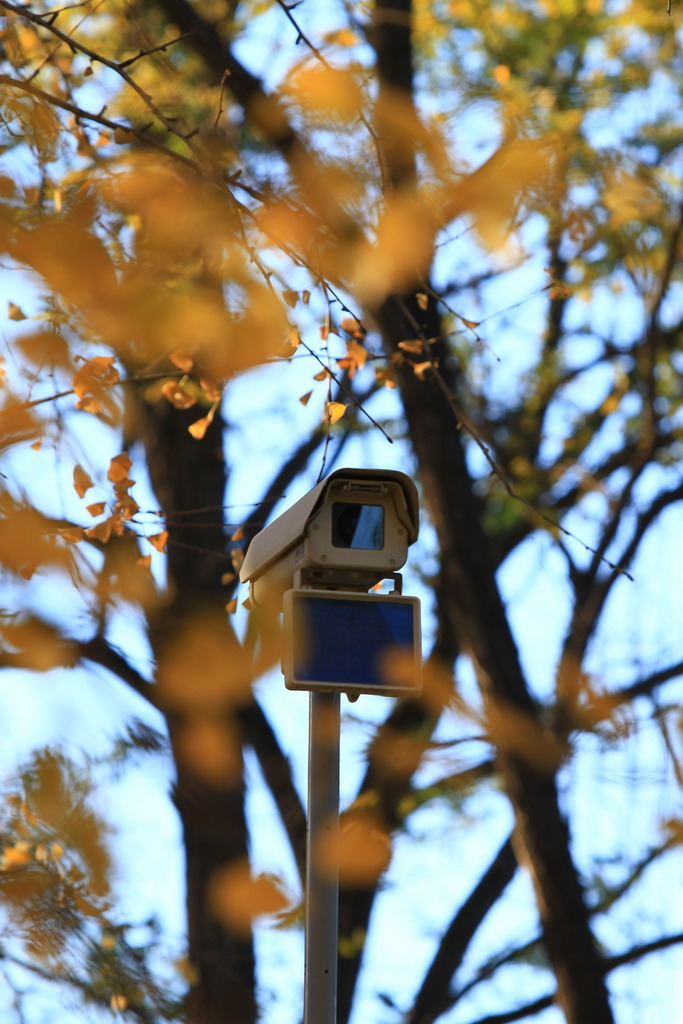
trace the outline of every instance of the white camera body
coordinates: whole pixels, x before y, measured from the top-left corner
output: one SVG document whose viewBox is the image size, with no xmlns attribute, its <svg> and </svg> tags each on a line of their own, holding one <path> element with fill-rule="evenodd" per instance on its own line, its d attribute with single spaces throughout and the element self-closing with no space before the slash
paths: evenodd
<svg viewBox="0 0 683 1024">
<path fill-rule="evenodd" d="M 418 494 L 413 480 L 401 471 L 346 468 L 334 471 L 252 539 L 240 571 L 240 581 L 250 583 L 250 600 L 253 605 L 280 610 L 284 593 L 296 584 L 334 590 L 366 592 L 378 582 L 396 572 L 405 564 L 409 547 L 418 536 Z"/>
</svg>

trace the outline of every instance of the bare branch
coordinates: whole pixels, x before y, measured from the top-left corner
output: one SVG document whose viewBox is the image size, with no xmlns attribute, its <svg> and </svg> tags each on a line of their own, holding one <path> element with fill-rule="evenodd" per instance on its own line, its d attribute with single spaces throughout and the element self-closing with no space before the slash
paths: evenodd
<svg viewBox="0 0 683 1024">
<path fill-rule="evenodd" d="M 608 973 L 624 965 L 638 960 L 652 953 L 661 951 L 683 943 L 683 933 L 678 933 L 634 947 L 622 954 L 605 958 L 605 972 Z M 539 998 L 515 1010 L 480 1018 L 470 1024 L 507 1024 L 533 1016 L 553 1005 L 556 1001 L 554 993 Z"/>
<path fill-rule="evenodd" d="M 79 644 L 76 648 L 77 654 L 82 658 L 96 663 L 118 677 L 155 708 L 160 708 L 156 690 L 153 684 L 144 679 L 136 669 L 115 649 L 99 634 L 89 641 Z"/>
<path fill-rule="evenodd" d="M 169 132 L 181 140 L 196 157 L 200 156 L 191 143 L 188 135 L 180 131 L 173 121 L 167 119 L 158 107 L 151 96 L 126 72 L 124 65 L 112 61 L 81 43 L 72 36 L 63 32 L 52 22 L 22 6 L 11 3 L 10 0 L 0 0 L 0 6 L 18 16 L 38 25 L 68 45 L 70 49 L 80 52 L 89 57 L 92 62 L 99 62 L 119 75 L 125 82 L 140 98 L 150 111 L 165 128 Z"/>
<path fill-rule="evenodd" d="M 185 33 L 173 39 L 146 50 L 142 50 L 135 56 L 126 60 L 117 63 L 118 69 L 124 69 L 141 59 L 160 51 L 166 51 L 169 46 L 171 46 L 188 38 L 189 33 Z"/>
<path fill-rule="evenodd" d="M 624 704 L 641 696 L 651 696 L 658 687 L 674 679 L 683 675 L 683 660 L 654 672 L 620 689 L 610 693 L 610 699 Z"/>
<path fill-rule="evenodd" d="M 449 991 L 450 982 L 458 968 L 473 937 L 488 912 L 498 899 L 513 877 L 517 866 L 512 844 L 512 838 L 508 837 L 485 873 L 455 915 L 444 934 L 412 1007 L 406 1018 L 406 1024 L 431 1024 L 448 1009 L 452 1002 Z"/>
</svg>

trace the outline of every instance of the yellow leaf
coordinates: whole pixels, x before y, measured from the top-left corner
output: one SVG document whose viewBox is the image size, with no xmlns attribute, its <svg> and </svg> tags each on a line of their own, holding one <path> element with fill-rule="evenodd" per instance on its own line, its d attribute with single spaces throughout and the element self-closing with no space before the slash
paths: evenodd
<svg viewBox="0 0 683 1024">
<path fill-rule="evenodd" d="M 178 409 L 186 409 L 190 408 L 196 404 L 196 400 L 194 396 L 187 391 L 182 384 L 175 380 L 171 380 L 163 384 L 161 388 L 161 393 L 171 405 Z"/>
<path fill-rule="evenodd" d="M 90 394 L 97 396 L 103 387 L 110 386 L 118 382 L 120 378 L 118 371 L 114 365 L 114 358 L 99 356 L 86 361 L 73 377 L 72 386 L 74 391 L 78 398 L 83 399 Z"/>
<path fill-rule="evenodd" d="M 417 339 L 403 341 L 398 343 L 398 347 L 402 350 L 415 354 L 421 354 L 424 352 L 425 344 L 421 339 Z"/>
<path fill-rule="evenodd" d="M 210 425 L 211 421 L 208 416 L 200 419 L 191 424 L 188 428 L 188 431 L 194 439 L 200 440 L 204 437 Z"/>
<path fill-rule="evenodd" d="M 121 127 L 116 127 L 114 131 L 114 140 L 117 145 L 123 145 L 129 143 L 134 140 L 134 135 L 132 132 Z"/>
<path fill-rule="evenodd" d="M 326 43 L 331 44 L 336 44 L 345 47 L 352 47 L 359 44 L 361 38 L 349 28 L 342 28 L 326 34 L 324 38 Z"/>
<path fill-rule="evenodd" d="M 78 496 L 82 498 L 85 494 L 93 485 L 93 481 L 84 469 L 78 464 L 74 467 L 73 476 L 73 484 Z"/>
<path fill-rule="evenodd" d="M 74 526 L 74 527 L 63 529 L 59 531 L 59 535 L 63 538 L 66 543 L 73 544 L 80 542 L 86 534 L 83 528 Z"/>
<path fill-rule="evenodd" d="M 461 317 L 460 319 L 464 326 L 472 330 L 474 330 L 480 326 L 480 323 Z"/>
<path fill-rule="evenodd" d="M 366 332 L 358 320 L 354 317 L 347 317 L 342 319 L 339 326 L 345 331 L 355 337 L 363 337 Z"/>
<path fill-rule="evenodd" d="M 193 368 L 194 362 L 192 355 L 186 350 L 179 350 L 169 355 L 169 360 L 181 370 L 187 373 Z"/>
<path fill-rule="evenodd" d="M 339 872 L 340 884 L 357 888 L 372 887 L 388 866 L 391 856 L 391 840 L 379 818 L 369 811 L 353 810 L 342 815 L 339 832 L 335 837 L 321 829 L 314 848 L 314 855 L 318 869 L 324 874 Z"/>
<path fill-rule="evenodd" d="M 8 313 L 7 315 L 10 320 L 17 321 L 22 321 L 28 318 L 26 316 L 18 305 L 12 302 L 9 302 L 8 307 Z"/>
<path fill-rule="evenodd" d="M 53 330 L 41 330 L 21 336 L 14 344 L 28 361 L 41 368 L 46 364 L 51 366 L 56 365 L 68 369 L 72 368 L 72 364 L 68 347 L 63 337 Z"/>
<path fill-rule="evenodd" d="M 236 610 L 237 602 L 236 598 L 228 602 L 225 607 L 228 614 L 234 614 Z"/>
<path fill-rule="evenodd" d="M 56 666 L 64 663 L 64 653 L 61 636 L 55 628 L 39 619 L 29 615 L 24 618 L 12 621 L 3 628 L 6 642 L 16 650 L 17 666 L 36 671 L 47 671 Z"/>
<path fill-rule="evenodd" d="M 92 517 L 96 517 L 102 514 L 106 506 L 106 502 L 98 502 L 86 506 L 86 509 Z"/>
<path fill-rule="evenodd" d="M 35 441 L 42 433 L 40 426 L 23 404 L 9 397 L 0 409 L 0 449 L 29 440 Z"/>
<path fill-rule="evenodd" d="M 653 182 L 645 174 L 631 174 L 624 171 L 607 174 L 603 196 L 604 204 L 610 214 L 611 225 L 615 228 L 620 228 L 625 224 L 633 222 L 652 223 L 658 216 L 661 209 L 661 198 Z"/>
<path fill-rule="evenodd" d="M 252 920 L 257 917 L 274 914 L 282 911 L 289 905 L 282 888 L 276 880 L 263 875 L 254 877 L 246 860 L 239 860 L 225 865 L 214 874 L 209 883 L 209 901 L 213 912 L 217 919 L 238 933 L 246 935 L 250 933 Z"/>
<path fill-rule="evenodd" d="M 322 381 L 330 377 L 331 377 L 331 371 L 326 367 L 313 376 L 314 381 Z"/>
<path fill-rule="evenodd" d="M 305 407 L 308 403 L 312 394 L 311 390 L 303 395 L 299 398 L 299 402 Z"/>
<path fill-rule="evenodd" d="M 377 367 L 375 370 L 375 380 L 379 383 L 390 389 L 396 388 L 396 382 L 392 367 Z"/>
<path fill-rule="evenodd" d="M 426 293 L 422 292 L 418 292 L 416 295 L 416 299 L 418 306 L 421 310 L 427 310 L 428 306 L 428 297 Z"/>
<path fill-rule="evenodd" d="M 90 539 L 99 541 L 104 544 L 108 543 L 114 526 L 114 521 L 112 516 L 110 518 L 86 530 L 85 531 L 85 536 Z"/>
<path fill-rule="evenodd" d="M 76 401 L 76 409 L 95 415 L 100 415 L 103 411 L 103 407 L 100 401 L 91 396 Z"/>
<path fill-rule="evenodd" d="M 342 403 L 336 402 L 329 402 L 327 405 L 327 415 L 330 423 L 335 423 L 340 420 L 347 410 L 348 406 Z"/>
<path fill-rule="evenodd" d="M 443 210 L 444 220 L 450 221 L 467 210 L 473 214 L 478 235 L 487 246 L 497 248 L 505 242 L 519 208 L 519 200 L 531 188 L 541 187 L 550 182 L 553 167 L 554 145 L 552 138 L 514 139 L 506 142 L 479 168 L 447 188 Z"/>
<path fill-rule="evenodd" d="M 111 459 L 107 477 L 112 483 L 116 484 L 127 480 L 129 471 L 132 465 L 132 461 L 126 452 L 124 452 Z"/>
<path fill-rule="evenodd" d="M 296 304 L 299 297 L 298 292 L 290 290 L 285 290 L 282 292 L 282 296 L 287 305 L 293 308 Z"/>
<path fill-rule="evenodd" d="M 304 64 L 295 68 L 283 90 L 298 101 L 301 106 L 312 112 L 342 119 L 351 119 L 358 116 L 363 100 L 361 89 L 352 72 L 318 64 Z"/>
<path fill-rule="evenodd" d="M 220 402 L 222 395 L 222 390 L 220 384 L 213 380 L 206 378 L 200 378 L 200 385 L 208 401 L 214 404 Z"/>
<path fill-rule="evenodd" d="M 235 542 L 242 540 L 244 537 L 244 530 L 242 526 L 239 526 L 232 535 L 230 539 Z"/>
<path fill-rule="evenodd" d="M 346 342 L 347 351 L 346 356 L 337 360 L 338 366 L 343 369 L 348 371 L 350 378 L 353 378 L 358 369 L 362 369 L 366 362 L 368 357 L 368 352 L 366 348 L 354 338 Z"/>
<path fill-rule="evenodd" d="M 165 530 L 156 535 L 149 536 L 146 538 L 151 545 L 158 551 L 165 554 L 166 549 L 166 545 L 168 538 L 168 531 Z"/>
<path fill-rule="evenodd" d="M 235 573 L 231 572 L 227 572 L 222 574 L 221 579 L 221 585 L 227 585 L 232 582 L 236 579 Z"/>
<path fill-rule="evenodd" d="M 497 65 L 493 72 L 493 79 L 500 85 L 507 85 L 510 79 L 510 68 L 505 65 Z"/>
<path fill-rule="evenodd" d="M 25 840 L 21 840 L 13 845 L 4 848 L 0 861 L 0 869 L 5 870 L 9 870 L 23 865 L 31 861 L 30 844 Z"/>
<path fill-rule="evenodd" d="M 394 195 L 388 199 L 377 225 L 375 242 L 365 241 L 358 246 L 353 273 L 356 294 L 361 299 L 376 301 L 389 292 L 412 288 L 424 278 L 433 256 L 433 244 L 436 227 L 435 208 L 423 197 L 407 193 Z"/>
<path fill-rule="evenodd" d="M 301 342 L 301 338 L 297 329 L 292 327 L 287 340 L 278 351 L 276 354 L 284 358 L 290 358 L 297 350 Z"/>
<path fill-rule="evenodd" d="M 193 986 L 197 984 L 199 980 L 199 973 L 195 966 L 190 962 L 188 958 L 184 957 L 174 961 L 174 966 L 177 970 L 183 979 L 188 984 Z"/>
<path fill-rule="evenodd" d="M 42 445 L 42 440 L 39 440 L 35 442 L 29 446 L 34 450 L 38 451 L 41 449 Z"/>
</svg>

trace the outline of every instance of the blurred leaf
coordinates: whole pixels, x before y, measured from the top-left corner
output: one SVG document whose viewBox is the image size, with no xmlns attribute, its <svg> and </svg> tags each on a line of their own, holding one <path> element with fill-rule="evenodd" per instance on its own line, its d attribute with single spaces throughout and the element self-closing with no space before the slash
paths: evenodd
<svg viewBox="0 0 683 1024">
<path fill-rule="evenodd" d="M 197 440 L 202 440 L 211 423 L 211 419 L 207 416 L 200 419 L 191 424 L 188 428 L 188 432 Z"/>
<path fill-rule="evenodd" d="M 93 517 L 97 517 L 103 513 L 106 507 L 106 502 L 98 502 L 86 506 L 86 511 Z"/>
<path fill-rule="evenodd" d="M 298 65 L 290 74 L 283 90 L 303 107 L 311 112 L 341 119 L 348 120 L 359 116 L 363 99 L 361 90 L 352 72 L 323 65 L 306 63 Z"/>
<path fill-rule="evenodd" d="M 168 400 L 170 404 L 179 409 L 186 409 L 190 408 L 196 404 L 196 399 L 180 382 L 173 380 L 165 383 L 161 388 L 162 395 Z"/>
<path fill-rule="evenodd" d="M 8 314 L 7 312 L 8 319 L 15 321 L 22 321 L 28 318 L 17 304 L 10 302 L 8 305 Z"/>
<path fill-rule="evenodd" d="M 338 872 L 340 885 L 352 888 L 373 887 L 389 865 L 391 854 L 390 836 L 372 811 L 351 810 L 342 814 L 338 836 L 323 828 L 314 839 L 314 855 L 318 870 L 324 874 Z"/>
<path fill-rule="evenodd" d="M 156 535 L 147 536 L 146 539 L 156 550 L 162 553 L 165 553 L 169 534 L 167 530 L 165 530 Z"/>
<path fill-rule="evenodd" d="M 132 461 L 127 453 L 124 452 L 111 459 L 107 475 L 108 479 L 116 485 L 128 480 L 128 475 L 129 471 L 132 466 Z"/>
<path fill-rule="evenodd" d="M 263 874 L 254 877 L 247 862 L 241 860 L 226 865 L 215 873 L 210 883 L 210 904 L 215 917 L 233 931 L 243 936 L 250 936 L 253 921 L 258 918 L 282 913 L 288 907 L 289 901 L 286 897 L 283 884 L 276 878 Z"/>
<path fill-rule="evenodd" d="M 347 405 L 337 402 L 328 402 L 326 408 L 329 421 L 333 424 L 339 421 L 344 415 L 348 407 Z"/>
</svg>

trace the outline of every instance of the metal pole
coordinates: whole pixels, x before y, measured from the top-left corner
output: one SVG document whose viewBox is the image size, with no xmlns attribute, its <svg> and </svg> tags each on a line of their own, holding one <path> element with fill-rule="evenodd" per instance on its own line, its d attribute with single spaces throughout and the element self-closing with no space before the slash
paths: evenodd
<svg viewBox="0 0 683 1024">
<path fill-rule="evenodd" d="M 337 1014 L 338 897 L 339 883 L 337 868 L 326 862 L 321 869 L 316 852 L 320 843 L 332 853 L 332 861 L 336 850 L 339 827 L 339 759 L 340 737 L 340 697 L 338 693 L 310 692 L 309 712 L 308 821 L 306 847 L 305 971 L 304 984 L 304 1024 L 336 1024 Z"/>
</svg>

